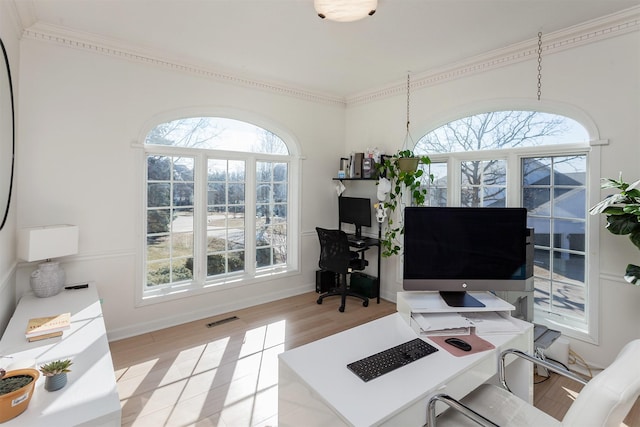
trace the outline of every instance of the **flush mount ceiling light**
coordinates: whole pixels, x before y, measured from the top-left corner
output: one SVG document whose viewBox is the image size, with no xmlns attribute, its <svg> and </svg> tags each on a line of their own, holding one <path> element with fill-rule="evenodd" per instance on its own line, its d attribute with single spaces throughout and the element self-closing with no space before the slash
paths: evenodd
<svg viewBox="0 0 640 427">
<path fill-rule="evenodd" d="M 314 0 L 314 6 L 320 18 L 341 22 L 348 22 L 355 21 L 374 14 L 376 10 L 378 1 L 376 0 Z"/>
</svg>

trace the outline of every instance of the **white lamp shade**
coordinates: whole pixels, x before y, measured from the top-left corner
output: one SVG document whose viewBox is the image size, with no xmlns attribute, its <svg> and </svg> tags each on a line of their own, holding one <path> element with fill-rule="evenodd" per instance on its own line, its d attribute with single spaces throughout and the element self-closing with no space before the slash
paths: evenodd
<svg viewBox="0 0 640 427">
<path fill-rule="evenodd" d="M 18 251 L 17 255 L 19 258 L 29 262 L 54 258 L 75 254 L 78 252 L 79 229 L 78 226 L 62 224 L 63 225 L 56 225 L 26 228 L 19 230 L 18 235 Z"/>
<path fill-rule="evenodd" d="M 349 22 L 361 19 L 374 14 L 376 10 L 378 1 L 376 0 L 314 0 L 314 6 L 316 11 L 321 18 L 341 22 Z"/>
</svg>

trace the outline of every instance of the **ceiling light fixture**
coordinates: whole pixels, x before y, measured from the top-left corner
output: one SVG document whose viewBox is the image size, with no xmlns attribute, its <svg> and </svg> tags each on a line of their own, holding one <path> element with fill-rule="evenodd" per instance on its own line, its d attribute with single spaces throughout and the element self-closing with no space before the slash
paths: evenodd
<svg viewBox="0 0 640 427">
<path fill-rule="evenodd" d="M 341 22 L 348 22 L 355 21 L 373 15 L 376 11 L 378 0 L 314 0 L 314 6 L 320 18 Z"/>
</svg>

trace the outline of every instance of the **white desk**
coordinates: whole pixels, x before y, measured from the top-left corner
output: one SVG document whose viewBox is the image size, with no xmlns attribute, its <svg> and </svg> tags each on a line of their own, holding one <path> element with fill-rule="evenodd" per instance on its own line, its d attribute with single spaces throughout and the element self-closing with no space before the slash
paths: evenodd
<svg viewBox="0 0 640 427">
<path fill-rule="evenodd" d="M 73 362 L 66 387 L 58 391 L 50 393 L 44 389 L 44 376 L 41 375 L 36 384 L 32 399 L 26 411 L 17 417 L 3 424 L 3 426 L 92 426 L 121 426 L 121 409 L 117 391 L 114 371 L 106 335 L 99 298 L 94 285 L 90 285 L 88 289 L 64 290 L 58 295 L 47 298 L 39 298 L 30 293 L 23 295 L 0 341 L 0 355 L 11 355 L 13 359 L 1 359 L 4 366 L 20 359 L 35 359 L 37 367 L 52 360 L 70 358 Z M 71 311 L 71 328 L 63 333 L 62 337 L 43 340 L 30 343 L 25 338 L 25 329 L 29 318 L 57 314 Z"/>
<path fill-rule="evenodd" d="M 507 348 L 516 348 L 531 352 L 533 324 L 518 321 L 522 328 L 521 333 L 482 336 L 495 345 L 497 349 L 462 357 L 455 357 L 428 339 L 439 351 L 366 383 L 346 368 L 347 364 L 414 338 L 417 334 L 399 312 L 385 317 L 303 346 L 282 353 L 279 357 L 279 427 L 292 426 L 423 426 L 426 422 L 426 409 L 429 398 L 436 393 L 446 393 L 455 398 L 461 398 L 481 384 L 496 379 L 498 353 Z M 509 383 L 522 398 L 532 401 L 532 370 L 530 364 L 521 364 L 522 360 L 515 360 L 508 367 Z"/>
</svg>

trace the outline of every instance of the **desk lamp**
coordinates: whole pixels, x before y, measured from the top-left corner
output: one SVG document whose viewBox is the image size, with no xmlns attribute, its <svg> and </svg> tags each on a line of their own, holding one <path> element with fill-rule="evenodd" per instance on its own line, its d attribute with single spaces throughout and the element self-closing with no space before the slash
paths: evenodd
<svg viewBox="0 0 640 427">
<path fill-rule="evenodd" d="M 39 264 L 38 269 L 31 274 L 30 285 L 35 295 L 42 298 L 57 295 L 65 285 L 65 273 L 57 261 L 53 261 L 50 259 L 78 253 L 78 242 L 79 230 L 77 225 L 60 225 L 43 226 L 20 229 L 18 236 L 18 257 L 29 262 L 43 260 L 47 260 Z"/>
</svg>

